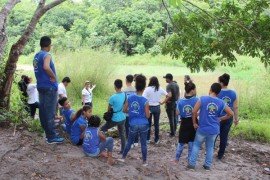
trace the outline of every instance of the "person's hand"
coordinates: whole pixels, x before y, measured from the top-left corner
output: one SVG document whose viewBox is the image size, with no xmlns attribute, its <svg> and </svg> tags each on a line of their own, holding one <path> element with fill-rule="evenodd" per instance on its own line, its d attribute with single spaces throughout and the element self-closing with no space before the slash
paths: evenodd
<svg viewBox="0 0 270 180">
<path fill-rule="evenodd" d="M 160 102 L 160 105 L 163 105 L 164 103 L 165 102 Z"/>
<path fill-rule="evenodd" d="M 93 85 L 92 88 L 95 88 L 96 86 L 97 85 Z"/>
<path fill-rule="evenodd" d="M 194 123 L 193 126 L 195 130 L 200 127 L 199 126 L 197 123 L 196 123 Z"/>
<path fill-rule="evenodd" d="M 54 83 L 56 80 L 56 78 L 55 77 L 51 78 L 53 77 L 50 77 L 50 81 Z"/>
<path fill-rule="evenodd" d="M 235 126 L 238 125 L 239 121 L 240 120 L 236 119 L 234 121 Z"/>
</svg>

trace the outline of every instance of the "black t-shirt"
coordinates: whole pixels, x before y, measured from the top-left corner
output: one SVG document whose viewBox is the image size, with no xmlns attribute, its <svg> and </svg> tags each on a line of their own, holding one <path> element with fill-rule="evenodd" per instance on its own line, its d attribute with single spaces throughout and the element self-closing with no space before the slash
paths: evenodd
<svg viewBox="0 0 270 180">
<path fill-rule="evenodd" d="M 168 101 L 174 103 L 178 100 L 179 96 L 179 87 L 177 83 L 176 82 L 172 82 L 168 84 L 166 88 L 167 93 L 171 92 L 172 96 L 170 100 Z"/>
<path fill-rule="evenodd" d="M 25 90 L 27 90 L 27 86 L 25 82 L 24 81 L 20 81 L 18 84 L 20 92 L 21 91 L 23 95 L 23 96 L 28 97 L 27 91 Z"/>
</svg>

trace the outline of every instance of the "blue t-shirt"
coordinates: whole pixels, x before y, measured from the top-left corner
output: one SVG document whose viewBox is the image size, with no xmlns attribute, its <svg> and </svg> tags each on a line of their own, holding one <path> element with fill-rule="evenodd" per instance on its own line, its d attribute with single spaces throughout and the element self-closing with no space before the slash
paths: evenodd
<svg viewBox="0 0 270 180">
<path fill-rule="evenodd" d="M 51 82 L 50 80 L 50 76 L 47 74 L 43 68 L 44 60 L 47 55 L 51 55 L 48 52 L 40 50 L 34 57 L 33 64 L 36 80 L 37 78 L 37 88 L 52 88 L 57 90 L 58 89 L 58 85 L 56 73 L 53 61 L 52 60 L 51 58 L 50 63 L 50 67 L 52 70 L 56 78 L 56 80 L 55 82 Z"/>
<path fill-rule="evenodd" d="M 146 117 L 145 110 L 145 106 L 148 101 L 145 97 L 141 96 L 139 96 L 136 94 L 132 95 L 131 94 L 128 98 L 128 106 L 129 122 L 130 126 L 139 125 L 148 125 L 148 120 Z"/>
<path fill-rule="evenodd" d="M 232 90 L 229 90 L 225 89 L 227 90 L 222 89 L 220 93 L 219 93 L 217 97 L 221 99 L 225 102 L 227 106 L 231 108 L 231 110 L 234 110 L 233 105 L 234 101 L 235 103 L 236 97 L 236 92 Z M 226 115 L 225 111 L 224 113 L 223 111 L 222 116 Z"/>
<path fill-rule="evenodd" d="M 126 119 L 126 115 L 125 114 L 122 110 L 124 105 L 124 102 L 126 98 L 126 96 L 124 92 L 120 92 L 122 93 L 116 93 L 110 97 L 109 102 L 109 103 L 112 107 L 114 112 L 112 117 L 112 121 L 116 122 L 120 122 Z"/>
<path fill-rule="evenodd" d="M 221 133 L 220 132 L 220 123 L 219 118 L 224 110 L 225 106 L 226 106 L 225 102 L 218 98 L 217 97 L 215 98 L 208 96 L 203 96 L 201 97 L 200 98 L 200 105 L 199 124 L 199 128 L 197 129 L 199 132 L 212 135 Z"/>
<path fill-rule="evenodd" d="M 178 101 L 177 106 L 181 118 L 187 118 L 192 117 L 192 112 L 194 107 L 198 100 L 198 98 L 196 97 L 192 97 L 188 99 L 184 98 L 182 98 Z"/>
<path fill-rule="evenodd" d="M 65 125 L 66 125 L 66 131 L 69 135 L 71 132 L 71 127 L 73 123 L 74 122 L 70 119 L 71 115 L 75 113 L 74 110 L 70 109 L 63 109 L 62 113 L 63 113 Z"/>
<path fill-rule="evenodd" d="M 84 152 L 88 154 L 89 155 L 93 156 L 97 156 L 100 152 L 99 146 L 100 140 L 100 138 L 98 134 L 98 128 L 91 127 L 87 127 L 84 134 L 83 147 Z"/>
<path fill-rule="evenodd" d="M 81 130 L 81 126 L 87 127 L 87 121 L 82 115 L 78 118 L 77 118 L 71 127 L 71 136 L 70 134 L 71 141 L 73 144 L 77 144 L 79 142 L 82 131 Z"/>
</svg>

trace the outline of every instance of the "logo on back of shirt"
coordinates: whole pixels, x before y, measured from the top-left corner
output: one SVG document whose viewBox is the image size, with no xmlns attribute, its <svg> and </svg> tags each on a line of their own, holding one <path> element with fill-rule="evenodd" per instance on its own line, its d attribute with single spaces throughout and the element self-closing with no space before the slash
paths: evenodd
<svg viewBox="0 0 270 180">
<path fill-rule="evenodd" d="M 187 113 L 186 114 L 186 116 L 191 116 L 192 114 L 192 110 L 193 110 L 192 106 L 188 105 L 185 105 L 183 108 L 183 112 Z"/>
<path fill-rule="evenodd" d="M 231 99 L 227 96 L 226 96 L 221 99 L 228 105 L 231 103 Z"/>
<path fill-rule="evenodd" d="M 33 60 L 33 64 L 34 70 L 36 73 L 38 70 L 38 60 L 36 58 Z"/>
<path fill-rule="evenodd" d="M 217 111 L 218 111 L 218 106 L 214 103 L 209 103 L 207 106 L 207 110 L 209 115 L 211 116 L 215 116 Z"/>
<path fill-rule="evenodd" d="M 138 114 L 139 114 L 140 105 L 139 104 L 137 101 L 133 101 L 135 102 L 132 102 L 131 107 L 131 112 Z"/>
<path fill-rule="evenodd" d="M 92 136 L 91 132 L 86 132 L 85 135 L 85 139 L 88 140 L 92 138 Z"/>
</svg>

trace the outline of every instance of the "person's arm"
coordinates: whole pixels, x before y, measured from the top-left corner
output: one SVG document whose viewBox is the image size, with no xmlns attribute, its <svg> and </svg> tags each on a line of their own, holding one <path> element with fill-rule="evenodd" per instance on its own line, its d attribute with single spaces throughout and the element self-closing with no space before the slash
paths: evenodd
<svg viewBox="0 0 270 180">
<path fill-rule="evenodd" d="M 44 60 L 43 68 L 44 70 L 50 78 L 50 79 L 51 82 L 55 82 L 56 80 L 56 79 L 55 75 L 50 67 L 51 56 L 49 55 L 47 55 Z"/>
<path fill-rule="evenodd" d="M 90 90 L 91 91 L 97 86 L 95 85 L 94 84 Z"/>
<path fill-rule="evenodd" d="M 82 105 L 85 105 L 85 95 L 83 91 L 85 90 L 82 90 L 82 98 L 81 96 L 82 101 Z"/>
<path fill-rule="evenodd" d="M 239 122 L 239 118 L 238 120 L 239 117 L 238 114 L 239 116 L 238 109 L 238 100 L 237 97 L 233 104 L 234 112 L 234 123 L 236 126 Z"/>
<path fill-rule="evenodd" d="M 149 105 L 149 102 L 146 102 L 145 107 L 145 113 L 147 120 L 150 116 Z"/>
<path fill-rule="evenodd" d="M 124 105 L 123 112 L 128 113 L 128 102 L 127 99 Z"/>
<path fill-rule="evenodd" d="M 192 120 L 194 129 L 197 129 L 199 126 L 196 120 L 197 120 L 198 112 L 199 111 L 201 104 L 199 100 L 195 105 L 192 112 Z"/>
<path fill-rule="evenodd" d="M 80 126 L 81 132 L 82 132 L 80 136 L 80 139 L 83 139 L 84 137 L 84 133 L 86 126 Z"/>
<path fill-rule="evenodd" d="M 98 130 L 98 136 L 100 137 L 100 141 L 105 141 L 106 139 L 106 137 L 102 131 Z"/>
<path fill-rule="evenodd" d="M 177 116 L 181 114 L 180 113 L 178 109 L 178 106 L 176 109 L 176 114 Z"/>
<path fill-rule="evenodd" d="M 172 95 L 172 94 L 173 93 L 169 92 L 163 102 L 159 103 L 162 105 L 166 103 L 171 99 Z"/>
<path fill-rule="evenodd" d="M 226 115 L 222 117 L 219 118 L 220 121 L 222 121 L 230 119 L 234 114 L 230 107 L 228 107 L 227 104 L 224 110 L 226 113 Z"/>
<path fill-rule="evenodd" d="M 108 106 L 107 111 L 109 112 L 112 108 L 112 107 L 109 103 Z"/>
<path fill-rule="evenodd" d="M 74 121 L 76 117 L 76 113 L 72 113 L 70 116 L 70 120 L 73 121 Z"/>
</svg>

